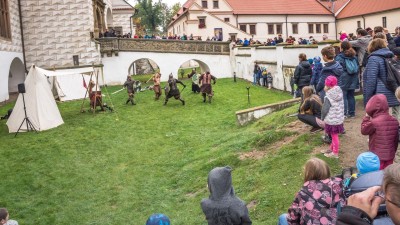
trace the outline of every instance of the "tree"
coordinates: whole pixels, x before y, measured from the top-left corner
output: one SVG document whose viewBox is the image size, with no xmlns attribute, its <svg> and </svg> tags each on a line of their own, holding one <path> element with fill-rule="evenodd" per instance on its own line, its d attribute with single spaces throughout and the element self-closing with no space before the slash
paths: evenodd
<svg viewBox="0 0 400 225">
<path fill-rule="evenodd" d="M 182 7 L 180 3 L 178 2 L 174 4 L 169 10 L 169 12 L 165 20 L 165 25 L 166 23 L 165 30 L 167 30 L 167 26 L 171 23 L 172 19 L 179 11 Z"/>
<path fill-rule="evenodd" d="M 145 28 L 147 32 L 158 32 L 157 28 L 161 26 L 162 26 L 162 4 L 161 0 L 153 4 L 153 0 L 137 0 L 138 4 L 135 6 L 138 11 L 138 12 L 135 16 L 135 18 L 140 18 L 141 23 Z"/>
</svg>

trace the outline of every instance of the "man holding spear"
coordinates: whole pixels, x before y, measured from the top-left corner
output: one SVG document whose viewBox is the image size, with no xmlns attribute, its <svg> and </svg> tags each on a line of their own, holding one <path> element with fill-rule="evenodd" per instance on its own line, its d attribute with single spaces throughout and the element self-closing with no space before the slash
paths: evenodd
<svg viewBox="0 0 400 225">
<path fill-rule="evenodd" d="M 146 83 L 150 81 L 151 80 L 153 80 L 154 83 L 153 88 L 155 95 L 155 99 L 156 101 L 159 100 L 159 99 L 162 94 L 160 85 L 161 73 L 157 72 L 159 73 L 157 73 L 151 77 L 147 82 L 146 80 Z"/>
</svg>

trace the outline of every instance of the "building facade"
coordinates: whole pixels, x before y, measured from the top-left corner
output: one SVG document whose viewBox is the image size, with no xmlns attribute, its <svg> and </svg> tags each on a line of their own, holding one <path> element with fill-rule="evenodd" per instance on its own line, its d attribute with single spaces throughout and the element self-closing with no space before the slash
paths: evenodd
<svg viewBox="0 0 400 225">
<path fill-rule="evenodd" d="M 322 4 L 315 0 L 293 1 L 286 0 L 280 1 L 253 1 L 249 2 L 236 0 L 188 0 L 174 17 L 172 22 L 168 25 L 168 34 L 181 36 L 184 34 L 188 35 L 193 34 L 194 37 L 199 37 L 203 40 L 222 34 L 222 41 L 235 38 L 253 38 L 260 41 L 265 41 L 269 38 L 277 37 L 280 33 L 284 38 L 291 36 L 298 38 L 308 38 L 312 35 L 316 40 L 321 39 L 324 34 L 334 40 L 336 31 L 334 14 Z"/>
<path fill-rule="evenodd" d="M 130 30 L 126 25 L 130 23 L 130 17 L 134 11 L 133 7 L 123 0 L 0 0 L 2 4 L 0 4 L 0 79 L 8 82 L 0 82 L 0 102 L 7 100 L 11 92 L 17 92 L 17 84 L 24 82 L 26 70 L 34 64 L 40 67 L 49 68 L 72 67 L 86 65 L 101 64 L 100 50 L 94 39 L 110 25 Z M 114 8 L 119 12 L 113 15 Z M 22 30 L 20 24 L 20 18 L 22 18 Z M 119 13 L 120 8 L 125 10 Z M 20 1 L 21 7 L 17 7 Z"/>
<path fill-rule="evenodd" d="M 373 29 L 376 26 L 381 26 L 388 29 L 392 33 L 394 32 L 396 27 L 400 26 L 400 0 L 387 0 L 383 1 L 369 0 L 350 0 L 348 4 L 340 11 L 336 14 L 338 31 L 343 30 L 349 33 L 354 33 L 358 27 L 365 28 L 369 27 Z"/>
</svg>

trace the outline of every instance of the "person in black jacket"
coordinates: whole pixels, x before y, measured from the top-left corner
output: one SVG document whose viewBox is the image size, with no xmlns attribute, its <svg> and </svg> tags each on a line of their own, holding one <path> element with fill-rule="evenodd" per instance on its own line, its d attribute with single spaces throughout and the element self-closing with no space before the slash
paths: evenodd
<svg viewBox="0 0 400 225">
<path fill-rule="evenodd" d="M 364 191 L 353 195 L 349 197 L 347 205 L 342 210 L 337 219 L 336 225 L 369 225 L 373 223 L 373 221 L 377 215 L 380 204 L 385 200 L 387 211 L 392 221 L 396 225 L 400 225 L 400 164 L 392 164 L 385 169 L 384 174 L 382 188 L 378 186 L 371 187 Z M 377 195 L 382 189 L 386 196 Z"/>
<path fill-rule="evenodd" d="M 304 123 L 309 125 L 313 127 L 312 128 L 309 132 L 314 132 L 320 130 L 324 127 L 323 124 L 324 122 L 320 119 L 321 117 L 321 112 L 322 104 L 320 99 L 318 95 L 313 94 L 313 89 L 311 86 L 307 86 L 302 89 L 302 94 L 304 98 L 304 99 L 300 107 L 300 112 L 298 115 L 298 119 Z"/>
<path fill-rule="evenodd" d="M 307 57 L 304 53 L 300 53 L 302 54 L 299 54 L 299 64 L 296 68 L 294 74 L 295 83 L 300 90 L 301 94 L 302 92 L 303 87 L 311 85 L 310 84 L 312 73 L 312 69 L 310 64 L 307 59 Z"/>
</svg>

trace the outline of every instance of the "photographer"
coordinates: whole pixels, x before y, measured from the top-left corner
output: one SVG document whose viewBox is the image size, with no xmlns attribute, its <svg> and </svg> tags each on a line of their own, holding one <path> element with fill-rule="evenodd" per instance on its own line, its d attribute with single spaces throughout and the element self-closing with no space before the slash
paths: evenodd
<svg viewBox="0 0 400 225">
<path fill-rule="evenodd" d="M 373 219 L 377 216 L 379 205 L 384 201 L 386 201 L 386 208 L 389 215 L 395 225 L 400 225 L 400 164 L 392 164 L 385 169 L 382 187 L 377 186 L 369 188 L 362 192 L 350 196 L 348 200 L 347 206 L 343 208 L 342 212 L 339 216 L 336 225 L 368 225 L 373 223 Z M 384 200 L 383 198 L 375 194 L 382 189 L 385 194 Z"/>
</svg>

